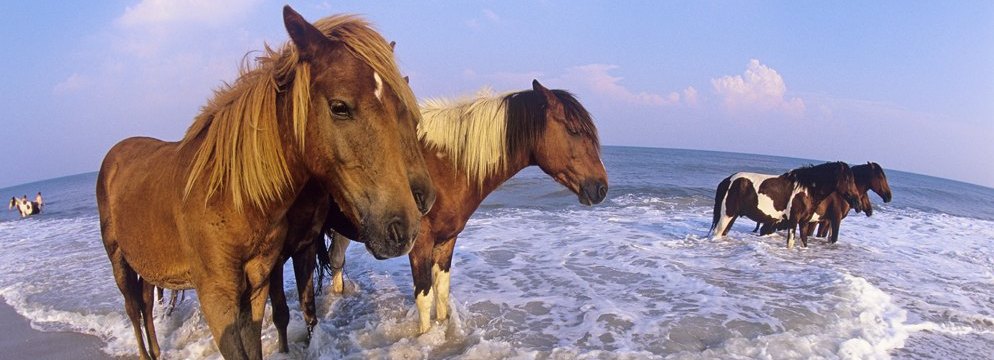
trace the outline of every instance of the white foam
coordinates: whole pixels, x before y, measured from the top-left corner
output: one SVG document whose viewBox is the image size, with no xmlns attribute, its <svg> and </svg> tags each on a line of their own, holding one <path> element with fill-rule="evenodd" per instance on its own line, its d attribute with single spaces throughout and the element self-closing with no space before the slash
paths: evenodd
<svg viewBox="0 0 994 360">
<path fill-rule="evenodd" d="M 289 355 L 276 354 L 275 330 L 267 313 L 263 343 L 267 358 L 378 358 L 383 357 L 608 359 L 741 357 L 754 358 L 885 358 L 918 339 L 936 334 L 957 339 L 978 338 L 985 340 L 957 344 L 980 353 L 994 345 L 994 288 L 993 222 L 882 207 L 872 217 L 850 216 L 843 222 L 838 245 L 814 238 L 809 247 L 786 250 L 782 233 L 760 238 L 749 232 L 753 226 L 740 221 L 724 240 L 703 239 L 710 224 L 711 203 L 681 197 L 623 194 L 597 207 L 570 207 L 554 210 L 503 208 L 478 211 L 458 240 L 451 275 L 451 318 L 419 336 L 409 265 L 406 258 L 376 261 L 360 246 L 351 246 L 346 264 L 347 294 L 318 296 L 319 324 L 309 347 L 291 276 L 287 276 L 287 297 L 291 311 Z M 0 294 L 39 329 L 79 331 L 96 335 L 108 342 L 105 351 L 113 355 L 134 355 L 134 338 L 100 241 L 97 217 L 66 220 L 36 219 L 0 223 L 0 237 L 6 244 L 0 255 Z M 192 292 L 169 318 L 156 309 L 159 340 L 167 358 L 219 358 Z"/>
</svg>

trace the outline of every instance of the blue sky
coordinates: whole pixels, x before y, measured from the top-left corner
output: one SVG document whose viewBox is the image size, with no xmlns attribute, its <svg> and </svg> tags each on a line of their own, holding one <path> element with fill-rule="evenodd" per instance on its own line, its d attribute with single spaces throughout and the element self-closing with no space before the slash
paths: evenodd
<svg viewBox="0 0 994 360">
<path fill-rule="evenodd" d="M 489 85 L 498 90 L 528 89 L 531 79 L 576 93 L 595 117 L 604 144 L 731 151 L 850 162 L 876 161 L 889 168 L 994 186 L 994 6 L 992 1 L 933 2 L 917 1 L 841 2 L 770 1 L 686 2 L 639 1 L 627 2 L 529 1 L 443 2 L 295 1 L 290 3 L 309 20 L 340 12 L 364 14 L 387 38 L 398 42 L 396 54 L 418 97 L 461 96 Z M 280 13 L 283 2 L 263 1 L 150 0 L 82 2 L 46 1 L 4 2 L 0 5 L 1 48 L 0 126 L 7 143 L 0 155 L 0 187 L 96 170 L 106 151 L 120 139 L 140 135 L 177 141 L 216 87 L 235 78 L 238 64 L 246 52 L 286 41 Z"/>
</svg>

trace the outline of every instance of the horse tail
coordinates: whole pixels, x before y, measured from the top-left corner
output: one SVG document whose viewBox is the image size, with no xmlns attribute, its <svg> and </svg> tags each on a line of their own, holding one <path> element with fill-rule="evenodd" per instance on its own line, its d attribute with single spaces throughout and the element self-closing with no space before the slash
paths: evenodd
<svg viewBox="0 0 994 360">
<path fill-rule="evenodd" d="M 720 218 L 721 214 L 721 208 L 726 196 L 731 183 L 731 175 L 720 182 L 716 190 L 714 206 L 713 213 L 713 220 L 710 228 L 707 235 L 709 237 L 716 228 Z"/>
<path fill-rule="evenodd" d="M 325 242 L 325 232 L 321 232 L 316 237 L 315 241 L 317 248 L 316 254 L 318 265 L 318 271 L 317 292 L 320 293 L 321 284 L 323 284 L 323 278 L 326 272 L 329 276 L 333 274 L 330 259 L 328 254 L 329 252 L 328 247 Z M 332 239 L 332 230 L 328 229 L 328 237 Z"/>
</svg>

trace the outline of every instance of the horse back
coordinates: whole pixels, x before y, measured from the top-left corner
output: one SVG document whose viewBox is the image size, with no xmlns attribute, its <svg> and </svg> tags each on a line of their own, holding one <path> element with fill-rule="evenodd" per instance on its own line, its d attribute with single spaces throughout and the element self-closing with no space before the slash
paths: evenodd
<svg viewBox="0 0 994 360">
<path fill-rule="evenodd" d="M 789 181 L 780 177 L 763 174 L 741 172 L 732 175 L 725 201 L 726 216 L 742 215 L 761 223 L 775 223 L 781 221 L 786 214 L 789 199 L 794 185 Z"/>
<path fill-rule="evenodd" d="M 180 280 L 188 271 L 182 260 L 183 252 L 177 214 L 182 211 L 182 192 L 187 164 L 177 143 L 166 142 L 149 137 L 134 137 L 123 140 L 110 149 L 104 159 L 98 175 L 96 193 L 102 235 L 105 247 L 109 254 L 115 251 L 123 251 L 127 262 L 142 276 L 161 286 L 174 289 L 186 286 L 186 280 Z"/>
</svg>

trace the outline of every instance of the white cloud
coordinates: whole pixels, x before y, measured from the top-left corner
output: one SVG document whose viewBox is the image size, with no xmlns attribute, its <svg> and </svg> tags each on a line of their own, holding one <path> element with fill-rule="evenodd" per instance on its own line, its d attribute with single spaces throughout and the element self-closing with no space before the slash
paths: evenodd
<svg viewBox="0 0 994 360">
<path fill-rule="evenodd" d="M 751 59 L 746 70 L 742 75 L 728 76 L 710 80 L 715 92 L 722 100 L 722 105 L 726 110 L 734 112 L 780 112 L 793 117 L 801 117 L 805 111 L 805 105 L 803 100 L 795 97 L 790 99 L 785 98 L 786 86 L 782 77 L 774 69 L 762 64 L 757 59 Z"/>
<path fill-rule="evenodd" d="M 87 79 L 78 73 L 74 73 L 65 80 L 55 85 L 53 91 L 54 94 L 62 94 L 74 92 L 80 89 L 88 83 Z"/>
<path fill-rule="evenodd" d="M 193 0 L 145 0 L 136 5 L 127 7 L 123 15 L 116 20 L 117 25 L 128 27 L 162 24 L 192 22 L 203 24 L 224 24 L 242 17 L 257 4 L 259 0 L 213 0 L 209 1 Z"/>
<path fill-rule="evenodd" d="M 632 104 L 655 106 L 679 105 L 681 97 L 679 93 L 674 92 L 664 95 L 648 92 L 634 92 L 620 84 L 622 78 L 609 75 L 610 71 L 619 68 L 615 65 L 597 64 L 591 64 L 568 68 L 563 76 L 563 80 L 571 84 L 576 84 L 601 95 Z"/>
<path fill-rule="evenodd" d="M 687 106 L 695 107 L 699 105 L 698 98 L 698 91 L 692 86 L 690 86 L 683 91 L 683 95 L 684 101 Z"/>
<path fill-rule="evenodd" d="M 489 9 L 484 9 L 483 11 L 484 17 L 491 21 L 491 22 L 496 23 L 500 22 L 500 16 L 498 15 L 493 11 Z"/>
</svg>

